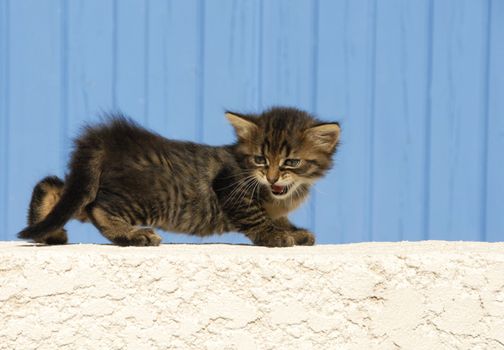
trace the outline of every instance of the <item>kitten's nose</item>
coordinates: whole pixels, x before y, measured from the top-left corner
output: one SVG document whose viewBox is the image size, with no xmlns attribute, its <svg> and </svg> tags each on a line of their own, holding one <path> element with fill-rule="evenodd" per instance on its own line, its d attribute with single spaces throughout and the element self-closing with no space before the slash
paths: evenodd
<svg viewBox="0 0 504 350">
<path fill-rule="evenodd" d="M 266 179 L 267 177 L 268 183 L 269 181 L 272 185 L 274 184 L 278 181 L 279 177 L 279 176 L 278 172 L 277 174 L 267 174 Z"/>
</svg>

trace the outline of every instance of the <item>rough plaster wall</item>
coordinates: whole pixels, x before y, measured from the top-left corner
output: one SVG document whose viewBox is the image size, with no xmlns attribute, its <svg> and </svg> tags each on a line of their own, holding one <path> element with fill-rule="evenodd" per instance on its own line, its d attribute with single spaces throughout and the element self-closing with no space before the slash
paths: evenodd
<svg viewBox="0 0 504 350">
<path fill-rule="evenodd" d="M 39 247 L 14 243 L 0 243 L 0 349 L 93 349 L 308 349 L 504 349 L 504 244 L 423 242 L 419 243 L 379 243 L 273 249 L 245 246 L 213 245 L 168 245 L 150 248 L 123 248 L 111 246 L 77 245 L 54 247 Z"/>
</svg>

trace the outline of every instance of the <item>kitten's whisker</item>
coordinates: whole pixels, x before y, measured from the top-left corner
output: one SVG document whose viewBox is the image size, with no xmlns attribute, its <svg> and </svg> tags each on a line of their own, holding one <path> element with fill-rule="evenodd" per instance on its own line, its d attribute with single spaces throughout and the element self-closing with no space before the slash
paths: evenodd
<svg viewBox="0 0 504 350">
<path fill-rule="evenodd" d="M 233 175 L 222 177 L 219 178 L 221 179 L 226 179 L 239 177 L 243 175 L 244 174 L 250 174 L 250 170 L 246 170 L 246 171 L 234 173 Z"/>
<path fill-rule="evenodd" d="M 255 176 L 252 175 L 242 178 L 235 182 L 229 185 L 221 189 L 231 188 L 230 187 L 236 186 L 236 187 L 232 192 L 238 188 L 242 183 L 246 182 L 254 177 Z"/>
<path fill-rule="evenodd" d="M 243 190 L 240 196 L 239 196 L 237 201 L 239 202 L 243 201 L 248 192 L 251 188 L 255 184 L 254 181 L 252 181 L 247 184 L 247 185 Z"/>
<path fill-rule="evenodd" d="M 243 181 L 250 178 L 254 177 L 254 175 L 249 175 L 249 176 L 242 178 L 241 178 L 238 180 L 227 186 L 220 188 L 221 190 L 229 188 L 233 186 L 234 186 L 242 181 Z"/>
<path fill-rule="evenodd" d="M 245 198 L 246 195 L 250 193 L 250 197 L 249 199 L 251 203 L 253 200 L 253 191 L 251 192 L 249 191 L 253 190 L 256 185 L 257 181 L 258 180 L 254 178 L 244 190 L 243 192 L 242 199 Z"/>
<path fill-rule="evenodd" d="M 230 203 L 234 203 L 234 200 L 247 185 L 255 179 L 253 178 L 255 177 L 251 176 L 247 178 L 240 181 L 242 182 L 234 189 L 231 192 L 226 200 L 223 205 Z"/>
<path fill-rule="evenodd" d="M 290 204 L 292 208 L 293 205 L 293 198 L 296 194 L 297 188 L 295 188 L 294 191 L 295 192 L 291 194 L 290 199 Z"/>
<path fill-rule="evenodd" d="M 249 205 L 249 209 L 254 199 L 254 195 L 257 188 L 259 184 L 259 183 L 257 180 L 252 190 L 251 199 L 250 197 Z"/>
<path fill-rule="evenodd" d="M 319 194 L 321 194 L 326 196 L 330 195 L 326 192 L 324 192 L 319 189 L 315 186 L 311 187 Z"/>
<path fill-rule="evenodd" d="M 292 203 L 292 197 L 296 196 L 297 197 L 301 197 L 300 187 L 298 185 L 294 190 L 294 192 L 291 197 L 291 205 Z"/>
<path fill-rule="evenodd" d="M 250 206 L 254 200 L 254 195 L 255 189 L 256 189 L 258 185 L 258 181 L 257 180 L 253 182 L 252 181 L 252 186 L 251 188 L 252 192 L 250 193 L 249 204 L 249 208 Z"/>
<path fill-rule="evenodd" d="M 261 187 L 263 184 L 259 181 L 257 179 L 256 184 L 256 185 L 253 190 L 252 197 L 257 201 L 259 201 L 261 196 Z"/>
<path fill-rule="evenodd" d="M 233 203 L 234 199 L 238 194 L 245 184 L 243 181 L 235 187 L 228 195 L 226 201 L 224 202 L 224 206 L 225 205 L 229 203 Z"/>
</svg>

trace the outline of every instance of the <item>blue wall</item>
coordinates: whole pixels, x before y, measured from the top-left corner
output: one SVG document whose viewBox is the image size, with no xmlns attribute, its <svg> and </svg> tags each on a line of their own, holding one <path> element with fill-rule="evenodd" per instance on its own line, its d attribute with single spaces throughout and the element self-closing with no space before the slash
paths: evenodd
<svg viewBox="0 0 504 350">
<path fill-rule="evenodd" d="M 453 240 L 504 240 L 504 0 L 337 0 L 213 1 L 179 0 L 168 1 L 100 0 L 61 1 L 51 0 L 0 0 L 0 239 L 15 239 L 15 233 L 24 226 L 27 207 L 33 185 L 47 174 L 63 175 L 71 141 L 84 121 L 96 120 L 100 112 L 118 108 L 147 126 L 169 137 L 219 144 L 231 142 L 233 134 L 223 115 L 223 110 L 256 111 L 272 105 L 293 105 L 313 112 L 325 119 L 343 122 L 342 146 L 332 173 L 317 185 L 310 201 L 293 216 L 296 222 L 315 230 L 320 243 L 392 240 L 448 239 Z M 73 242 L 105 242 L 92 226 L 73 223 L 68 227 Z M 169 233 L 165 242 L 247 241 L 239 235 L 227 235 L 203 240 Z"/>
</svg>

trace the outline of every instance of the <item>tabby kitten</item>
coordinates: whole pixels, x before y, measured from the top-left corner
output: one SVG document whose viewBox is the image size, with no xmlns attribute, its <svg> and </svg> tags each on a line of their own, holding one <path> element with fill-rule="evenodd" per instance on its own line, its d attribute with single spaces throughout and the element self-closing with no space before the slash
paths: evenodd
<svg viewBox="0 0 504 350">
<path fill-rule="evenodd" d="M 64 181 L 54 176 L 41 180 L 34 189 L 29 209 L 28 226 L 18 234 L 19 238 L 47 244 L 66 244 L 67 235 L 63 225 L 72 218 L 92 222 L 106 238 L 118 245 L 153 246 L 161 244 L 161 237 L 150 227 L 202 236 L 231 231 L 242 231 L 254 244 L 275 247 L 284 247 L 296 245 L 313 245 L 315 241 L 313 234 L 290 223 L 286 215 L 298 206 L 307 196 L 311 185 L 329 169 L 338 143 L 340 128 L 338 123 L 323 123 L 305 112 L 294 108 L 272 108 L 259 115 L 249 115 L 227 112 L 226 116 L 235 129 L 238 139 L 235 144 L 217 147 L 166 139 L 143 128 L 121 115 L 110 116 L 103 124 L 86 127 L 81 136 L 75 140 L 75 148 L 69 166 L 69 173 Z"/>
</svg>

